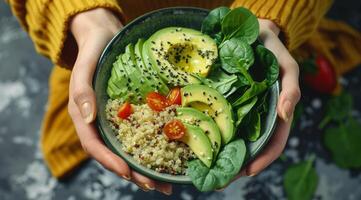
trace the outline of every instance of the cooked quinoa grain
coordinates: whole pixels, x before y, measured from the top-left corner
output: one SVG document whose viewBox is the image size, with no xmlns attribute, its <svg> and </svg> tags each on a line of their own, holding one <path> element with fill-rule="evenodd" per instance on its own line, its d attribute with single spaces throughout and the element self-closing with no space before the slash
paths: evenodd
<svg viewBox="0 0 361 200">
<path fill-rule="evenodd" d="M 166 136 L 163 133 L 163 126 L 168 122 L 175 118 L 175 110 L 177 106 L 173 106 L 167 107 L 163 112 L 156 112 L 149 108 L 147 104 L 139 105 L 133 105 L 132 103 L 133 112 L 126 121 L 117 116 L 118 109 L 122 104 L 121 100 L 115 100 L 109 100 L 106 107 L 107 118 L 110 122 L 113 129 L 117 132 L 117 137 L 122 144 L 123 150 L 133 156 L 134 159 L 139 163 L 158 172 L 179 175 L 185 175 L 187 160 L 194 158 L 194 155 L 188 146 L 181 142 L 168 140 Z"/>
</svg>

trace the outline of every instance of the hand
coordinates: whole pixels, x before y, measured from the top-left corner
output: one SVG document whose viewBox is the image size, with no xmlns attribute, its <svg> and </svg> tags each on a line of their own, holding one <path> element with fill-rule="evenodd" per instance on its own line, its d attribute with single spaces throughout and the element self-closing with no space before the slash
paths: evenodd
<svg viewBox="0 0 361 200">
<path fill-rule="evenodd" d="M 235 180 L 242 176 L 255 176 L 263 170 L 280 156 L 286 144 L 288 138 L 293 117 L 294 109 L 300 98 L 301 94 L 299 87 L 299 68 L 297 62 L 292 57 L 286 47 L 282 43 L 278 37 L 280 30 L 272 21 L 261 19 L 259 19 L 260 27 L 260 39 L 263 43 L 265 47 L 272 51 L 276 57 L 280 65 L 281 87 L 282 88 L 277 106 L 277 110 L 279 118 L 276 129 L 268 144 L 258 156 L 244 168 L 243 168 L 238 176 L 233 180 Z"/>
<path fill-rule="evenodd" d="M 283 44 L 278 37 L 280 30 L 271 20 L 259 19 L 260 27 L 260 36 L 259 36 L 265 47 L 272 51 L 276 57 L 280 65 L 281 85 L 281 91 L 277 106 L 277 110 L 279 118 L 276 129 L 268 144 L 262 152 L 257 156 L 255 160 L 248 164 L 241 173 L 242 175 L 253 176 L 259 173 L 280 156 L 287 142 L 293 117 L 293 114 L 295 107 L 301 96 L 299 85 L 299 68 L 297 63 Z"/>
<path fill-rule="evenodd" d="M 100 8 L 91 10 L 81 13 L 75 16 L 70 23 L 70 29 L 76 41 L 78 48 L 78 55 L 72 71 L 69 89 L 69 100 L 68 107 L 69 113 L 74 123 L 78 136 L 85 151 L 92 157 L 100 163 L 107 169 L 122 177 L 127 180 L 131 180 L 141 188 L 146 191 L 155 189 L 166 194 L 170 195 L 173 187 L 169 184 L 157 182 L 143 176 L 136 172 L 131 170 L 125 161 L 108 149 L 103 143 L 98 134 L 93 122 L 96 116 L 96 101 L 94 92 L 92 89 L 92 80 L 97 62 L 105 46 L 120 29 L 122 25 L 115 15 L 110 11 Z"/>
</svg>

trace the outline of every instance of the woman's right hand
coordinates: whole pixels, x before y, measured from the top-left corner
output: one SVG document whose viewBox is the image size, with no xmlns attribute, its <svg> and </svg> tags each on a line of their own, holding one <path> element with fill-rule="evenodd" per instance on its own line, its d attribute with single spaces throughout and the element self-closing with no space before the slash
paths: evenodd
<svg viewBox="0 0 361 200">
<path fill-rule="evenodd" d="M 155 189 L 169 196 L 172 192 L 172 185 L 167 183 L 158 182 L 148 178 L 130 169 L 126 162 L 107 148 L 102 141 L 93 122 L 96 116 L 96 101 L 94 92 L 92 88 L 92 80 L 97 62 L 104 48 L 114 35 L 118 32 L 122 25 L 118 19 L 111 11 L 101 8 L 91 10 L 77 14 L 72 20 L 70 24 L 70 29 L 77 43 L 78 49 L 78 53 L 76 61 L 72 71 L 69 89 L 69 95 L 68 110 L 71 117 L 84 150 L 86 152 L 106 168 L 126 180 L 130 180 L 146 191 Z"/>
</svg>

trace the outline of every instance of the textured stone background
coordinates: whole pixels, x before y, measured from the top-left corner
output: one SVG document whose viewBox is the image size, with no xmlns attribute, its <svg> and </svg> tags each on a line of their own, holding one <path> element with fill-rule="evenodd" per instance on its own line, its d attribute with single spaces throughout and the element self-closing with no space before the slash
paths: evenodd
<svg viewBox="0 0 361 200">
<path fill-rule="evenodd" d="M 35 52 L 31 40 L 21 28 L 5 3 L 0 0 L 0 199 L 4 200 L 11 199 L 34 199 L 38 200 L 57 199 L 61 200 L 90 199 L 119 199 L 123 200 L 142 199 L 180 199 L 184 200 L 199 199 L 229 200 L 238 199 L 285 199 L 282 184 L 283 171 L 291 164 L 304 159 L 311 153 L 315 153 L 317 157 L 315 164 L 320 180 L 315 199 L 335 200 L 344 199 L 356 200 L 361 199 L 361 178 L 360 171 L 353 171 L 340 169 L 331 162 L 330 157 L 322 145 L 322 133 L 315 128 L 322 116 L 324 102 L 328 97 L 317 95 L 304 88 L 302 101 L 305 106 L 305 112 L 292 132 L 284 153 L 286 160 L 278 160 L 262 173 L 254 178 L 241 178 L 222 192 L 200 193 L 190 186 L 175 186 L 173 196 L 168 197 L 155 192 L 146 193 L 140 190 L 134 185 L 120 179 L 103 169 L 100 165 L 93 161 L 88 162 L 75 176 L 64 182 L 59 182 L 51 177 L 43 162 L 38 143 L 40 123 L 46 107 L 48 77 L 52 65 L 48 60 Z M 337 1 L 329 13 L 330 17 L 346 21 L 361 31 L 361 2 L 356 0 Z M 360 81 L 361 69 L 357 69 L 343 78 L 341 82 L 353 95 L 357 104 L 353 113 L 360 121 L 361 101 Z"/>
</svg>

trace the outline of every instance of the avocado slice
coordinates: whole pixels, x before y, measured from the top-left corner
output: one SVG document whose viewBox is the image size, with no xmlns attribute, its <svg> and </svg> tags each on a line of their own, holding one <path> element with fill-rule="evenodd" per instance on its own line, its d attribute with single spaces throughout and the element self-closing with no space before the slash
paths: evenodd
<svg viewBox="0 0 361 200">
<path fill-rule="evenodd" d="M 166 95 L 169 91 L 169 89 L 165 83 L 161 80 L 156 71 L 144 64 L 141 52 L 142 52 L 143 45 L 144 43 L 144 39 L 139 39 L 135 45 L 134 50 L 134 54 L 135 62 L 138 68 L 142 73 L 141 76 L 144 77 L 149 77 L 149 81 L 151 81 L 154 89 L 154 91 L 160 92 L 161 94 Z"/>
<path fill-rule="evenodd" d="M 138 68 L 135 63 L 134 50 L 134 48 L 132 44 L 130 44 L 126 46 L 126 48 L 125 52 L 122 56 L 122 63 L 127 74 L 129 85 L 131 87 L 127 88 L 134 94 L 130 97 L 131 102 L 134 103 L 144 102 L 146 95 L 150 92 L 155 91 L 155 87 L 152 87 L 153 84 L 151 79 L 148 76 L 144 77 L 141 76 L 141 72 Z"/>
<path fill-rule="evenodd" d="M 199 80 L 191 74 L 196 74 L 205 77 L 209 72 L 212 65 L 218 56 L 217 46 L 214 40 L 208 36 L 196 30 L 180 27 L 169 27 L 160 30 L 155 33 L 144 43 L 143 54 L 147 56 L 151 65 L 155 68 L 162 78 L 168 83 L 175 85 L 186 85 L 190 83 L 199 83 Z"/>
<path fill-rule="evenodd" d="M 126 86 L 127 84 L 127 76 L 123 67 L 121 64 L 121 56 L 118 56 L 116 62 L 113 63 L 112 71 L 111 72 L 111 76 L 108 82 L 107 92 L 109 96 L 113 99 L 118 98 L 123 98 L 126 96 L 127 92 Z"/>
<path fill-rule="evenodd" d="M 188 145 L 190 148 L 199 159 L 209 168 L 210 168 L 212 163 L 213 157 L 212 145 L 209 139 L 201 128 L 187 123 L 183 123 L 187 130 L 185 134 L 180 140 L 182 142 Z"/>
<path fill-rule="evenodd" d="M 209 139 L 212 145 L 213 153 L 213 155 L 214 159 L 217 155 L 221 146 L 221 134 L 219 128 L 212 118 L 205 114 L 193 108 L 187 107 L 179 107 L 176 109 L 177 113 L 177 118 L 183 122 L 186 123 L 198 126 L 202 129 Z"/>
<path fill-rule="evenodd" d="M 194 105 L 201 105 L 201 111 L 207 109 L 206 113 L 212 117 L 218 126 L 221 132 L 222 142 L 222 146 L 228 143 L 234 138 L 235 132 L 234 121 L 232 111 L 232 107 L 226 99 L 216 90 L 207 86 L 195 84 L 191 84 L 186 86 L 181 89 L 182 99 L 182 106 L 184 107 L 188 106 L 192 106 L 197 109 Z"/>
</svg>

